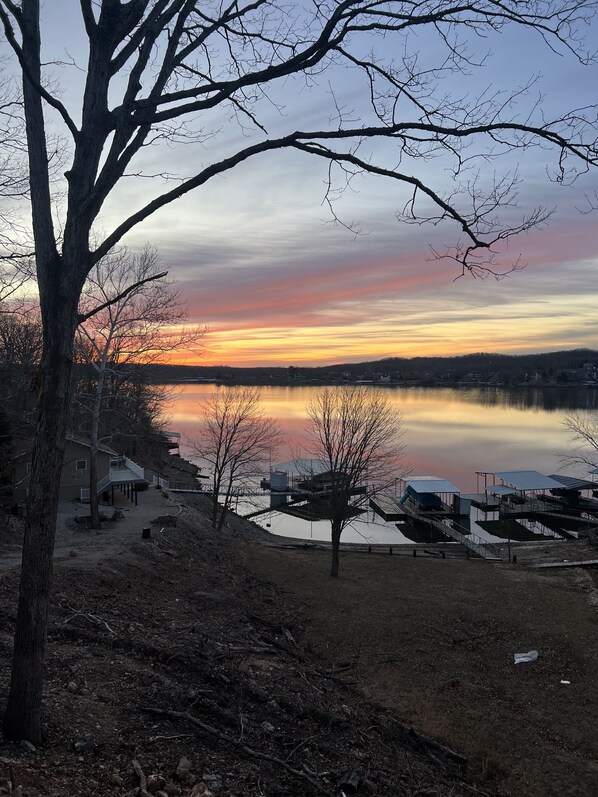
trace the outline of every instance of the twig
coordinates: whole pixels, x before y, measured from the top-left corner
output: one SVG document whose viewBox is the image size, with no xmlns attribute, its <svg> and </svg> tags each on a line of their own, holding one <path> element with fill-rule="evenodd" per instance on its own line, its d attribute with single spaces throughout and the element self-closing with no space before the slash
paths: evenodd
<svg viewBox="0 0 598 797">
<path fill-rule="evenodd" d="M 68 605 L 69 610 L 73 612 L 73 615 L 65 620 L 62 625 L 68 624 L 71 620 L 78 616 L 85 618 L 99 625 L 104 626 L 109 633 L 115 636 L 117 635 L 116 633 L 109 625 L 106 621 L 93 614 L 79 611 Z"/>
<path fill-rule="evenodd" d="M 234 746 L 250 756 L 275 763 L 294 776 L 307 781 L 322 794 L 331 795 L 318 778 L 307 773 L 304 768 L 300 770 L 290 766 L 286 761 L 267 753 L 248 747 L 236 739 L 203 722 L 189 713 L 143 706 L 142 710 L 151 714 L 185 720 L 198 727 L 213 736 Z"/>
<path fill-rule="evenodd" d="M 288 761 L 294 754 L 298 749 L 319 736 L 316 734 L 301 740 L 298 744 L 294 746 L 287 756 L 285 760 Z"/>
<path fill-rule="evenodd" d="M 179 734 L 175 735 L 160 735 L 151 737 L 147 740 L 146 744 L 153 743 L 159 741 L 164 741 L 175 740 L 185 738 L 193 738 L 195 734 Z"/>
<path fill-rule="evenodd" d="M 304 672 L 300 672 L 299 674 L 302 679 L 304 680 L 307 685 L 311 687 L 317 692 L 320 694 L 323 694 L 323 690 L 319 689 L 315 685 L 310 683 L 307 678 L 306 674 Z"/>
</svg>

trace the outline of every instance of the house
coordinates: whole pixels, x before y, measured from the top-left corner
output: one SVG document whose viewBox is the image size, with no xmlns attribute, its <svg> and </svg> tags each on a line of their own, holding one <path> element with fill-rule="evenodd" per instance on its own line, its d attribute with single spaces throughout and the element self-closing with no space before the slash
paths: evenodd
<svg viewBox="0 0 598 797">
<path fill-rule="evenodd" d="M 90 442 L 84 438 L 73 435 L 67 437 L 60 486 L 59 501 L 84 500 L 89 498 L 90 478 L 89 474 L 90 460 Z M 110 487 L 145 483 L 143 468 L 104 445 L 99 444 L 97 454 L 97 493 L 108 491 Z M 31 468 L 32 440 L 21 443 L 21 450 L 13 457 L 14 465 L 12 473 L 12 490 L 14 502 L 20 503 L 26 499 Z"/>
</svg>

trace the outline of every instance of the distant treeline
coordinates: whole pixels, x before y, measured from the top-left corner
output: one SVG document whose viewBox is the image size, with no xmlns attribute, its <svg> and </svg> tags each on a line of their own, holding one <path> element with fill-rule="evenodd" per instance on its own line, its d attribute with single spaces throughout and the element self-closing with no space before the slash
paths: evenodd
<svg viewBox="0 0 598 797">
<path fill-rule="evenodd" d="M 452 384 L 502 384 L 506 385 L 535 384 L 547 385 L 588 384 L 598 382 L 598 352 L 587 348 L 567 351 L 519 355 L 480 353 L 450 357 L 387 358 L 375 361 L 315 367 L 261 367 L 195 366 L 156 364 L 147 367 L 147 378 L 156 383 L 176 383 L 200 381 L 228 384 L 252 384 L 261 385 L 284 384 L 329 384 L 364 381 L 385 384 L 424 385 Z"/>
</svg>

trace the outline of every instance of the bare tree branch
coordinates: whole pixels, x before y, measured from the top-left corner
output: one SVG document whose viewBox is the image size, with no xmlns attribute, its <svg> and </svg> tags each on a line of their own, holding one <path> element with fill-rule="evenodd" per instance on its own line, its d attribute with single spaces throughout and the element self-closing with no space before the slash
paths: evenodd
<svg viewBox="0 0 598 797">
<path fill-rule="evenodd" d="M 103 310 L 122 301 L 131 293 L 136 292 L 144 285 L 150 282 L 163 279 L 168 275 L 168 271 L 164 271 L 147 277 L 130 285 L 117 295 L 108 299 L 103 303 L 84 313 L 80 313 L 78 318 L 80 325 Z"/>
</svg>

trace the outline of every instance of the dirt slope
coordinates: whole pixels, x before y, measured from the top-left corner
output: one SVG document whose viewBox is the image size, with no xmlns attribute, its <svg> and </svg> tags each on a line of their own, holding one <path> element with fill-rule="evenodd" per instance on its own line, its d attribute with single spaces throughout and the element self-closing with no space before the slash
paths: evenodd
<svg viewBox="0 0 598 797">
<path fill-rule="evenodd" d="M 315 653 L 300 602 L 249 571 L 239 554 L 239 532 L 215 538 L 198 510 L 187 508 L 175 519 L 176 512 L 158 507 L 150 541 L 140 541 L 139 522 L 131 515 L 106 532 L 74 532 L 57 564 L 48 643 L 45 709 L 47 740 L 42 749 L 7 742 L 0 746 L 0 793 L 21 797 L 83 797 L 133 794 L 247 796 L 374 794 L 381 795 L 467 795 L 490 792 L 469 782 L 467 773 L 438 746 L 410 733 L 387 711 L 371 706 L 356 686 L 353 670 L 331 650 L 327 655 Z M 0 695 L 6 695 L 18 575 L 14 566 L 0 571 Z"/>
</svg>

